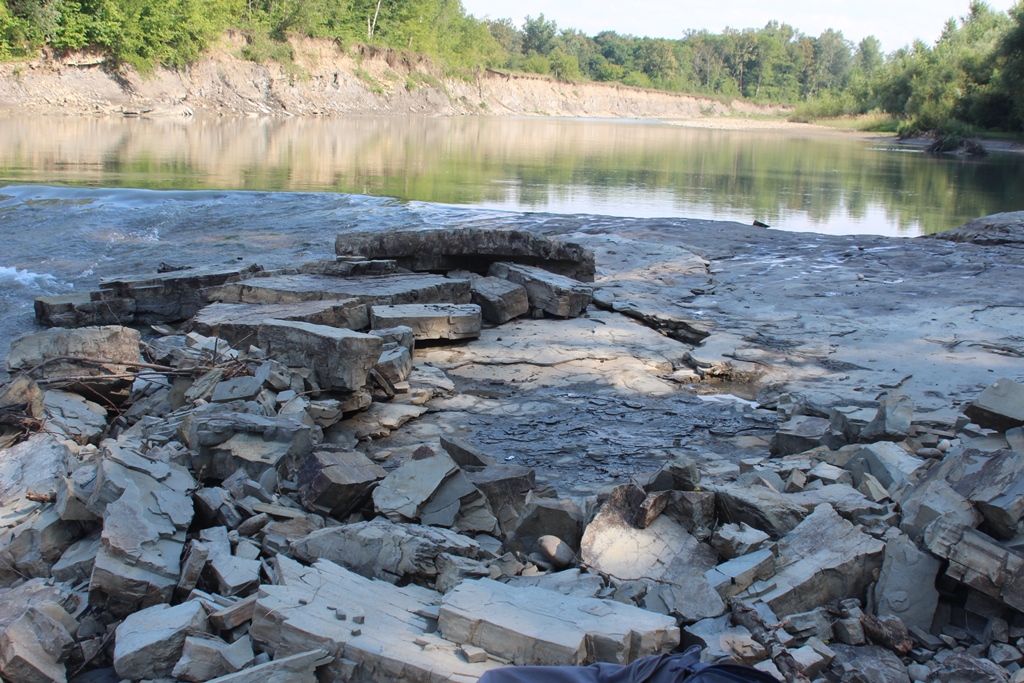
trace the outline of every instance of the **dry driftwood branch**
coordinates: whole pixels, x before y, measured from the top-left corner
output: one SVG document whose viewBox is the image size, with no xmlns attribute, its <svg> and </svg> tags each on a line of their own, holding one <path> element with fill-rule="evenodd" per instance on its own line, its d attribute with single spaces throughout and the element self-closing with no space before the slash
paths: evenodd
<svg viewBox="0 0 1024 683">
<path fill-rule="evenodd" d="M 742 626 L 749 630 L 753 639 L 765 648 L 773 662 L 785 679 L 786 683 L 810 683 L 801 666 L 790 653 L 781 643 L 774 629 L 767 626 L 754 609 L 737 599 L 730 600 L 731 618 L 734 624 Z"/>
</svg>

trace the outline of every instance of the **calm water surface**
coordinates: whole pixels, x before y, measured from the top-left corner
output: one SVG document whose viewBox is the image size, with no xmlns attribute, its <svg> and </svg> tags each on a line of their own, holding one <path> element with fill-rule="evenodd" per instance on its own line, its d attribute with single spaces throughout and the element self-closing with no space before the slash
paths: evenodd
<svg viewBox="0 0 1024 683">
<path fill-rule="evenodd" d="M 492 209 L 641 217 L 686 217 L 765 222 L 779 229 L 843 234 L 864 233 L 910 236 L 947 230 L 979 215 L 1024 208 L 1024 155 L 994 155 L 982 160 L 938 158 L 855 136 L 691 129 L 665 123 L 506 117 L 366 117 L 333 119 L 242 119 L 168 120 L 61 118 L 0 118 L 0 184 L 35 183 L 120 188 L 285 191 L 351 193 Z"/>
<path fill-rule="evenodd" d="M 568 230 L 597 225 L 614 233 L 617 225 L 662 217 L 762 221 L 780 229 L 849 234 L 868 233 L 910 236 L 949 229 L 979 215 L 1024 208 L 1024 155 L 993 155 L 981 161 L 935 158 L 856 137 L 702 130 L 657 123 L 511 118 L 359 118 L 339 119 L 159 120 L 37 117 L 0 120 L 0 359 L 14 335 L 33 328 L 32 302 L 36 297 L 92 289 L 102 277 L 153 271 L 159 262 L 186 265 L 247 261 L 273 267 L 332 257 L 334 238 L 342 229 L 471 225 L 536 229 L 557 223 Z"/>
</svg>

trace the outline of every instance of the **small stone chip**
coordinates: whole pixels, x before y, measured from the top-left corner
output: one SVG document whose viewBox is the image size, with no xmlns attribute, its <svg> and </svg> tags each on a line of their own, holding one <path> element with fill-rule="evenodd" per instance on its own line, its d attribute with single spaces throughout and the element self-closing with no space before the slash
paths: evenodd
<svg viewBox="0 0 1024 683">
<path fill-rule="evenodd" d="M 361 615 L 357 615 L 353 616 L 352 621 L 356 624 L 364 624 L 365 622 L 365 616 Z"/>
<path fill-rule="evenodd" d="M 477 663 L 486 662 L 488 658 L 488 653 L 481 648 L 466 644 L 465 644 L 458 647 L 458 652 L 465 658 L 468 663 Z"/>
<path fill-rule="evenodd" d="M 350 632 L 352 636 L 360 636 L 362 632 L 361 629 L 354 629 Z"/>
<path fill-rule="evenodd" d="M 339 610 L 337 611 L 336 612 L 336 619 L 339 620 L 343 621 L 347 619 L 347 614 Z"/>
</svg>

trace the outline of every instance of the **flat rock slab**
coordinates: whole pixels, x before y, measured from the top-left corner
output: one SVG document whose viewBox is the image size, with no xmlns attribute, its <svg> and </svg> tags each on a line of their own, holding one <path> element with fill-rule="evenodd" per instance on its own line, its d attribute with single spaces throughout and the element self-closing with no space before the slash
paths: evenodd
<svg viewBox="0 0 1024 683">
<path fill-rule="evenodd" d="M 306 301 L 286 304 L 270 304 L 266 305 L 217 303 L 206 306 L 196 314 L 192 321 L 192 330 L 205 336 L 223 338 L 234 348 L 244 348 L 258 344 L 258 328 L 265 320 L 270 319 L 303 322 L 332 327 L 358 330 L 366 328 L 369 324 L 366 306 L 355 299 Z"/>
<path fill-rule="evenodd" d="M 6 681 L 65 681 L 66 671 L 62 656 L 75 642 L 61 622 L 49 617 L 54 609 L 64 612 L 63 604 L 72 596 L 67 588 L 42 579 L 33 579 L 11 589 L 0 589 L 0 673 Z"/>
<path fill-rule="evenodd" d="M 229 303 L 274 304 L 321 300 L 356 299 L 365 305 L 396 305 L 412 303 L 470 303 L 470 284 L 468 280 L 450 279 L 439 275 L 423 274 L 405 274 L 348 278 L 302 274 L 256 278 L 243 282 L 211 288 L 205 291 L 207 300 Z"/>
<path fill-rule="evenodd" d="M 310 455 L 303 464 L 298 474 L 298 483 L 300 499 L 307 508 L 323 510 L 332 515 L 342 518 L 363 504 L 369 496 L 375 484 L 387 476 L 387 472 L 360 452 L 319 450 Z"/>
<path fill-rule="evenodd" d="M 360 333 L 349 330 L 302 322 L 267 320 L 260 326 L 258 335 L 259 345 L 270 357 L 290 366 L 313 368 L 321 387 L 326 389 L 344 391 L 355 391 L 366 385 L 368 373 L 378 363 L 383 347 L 383 340 L 379 337 Z"/>
<path fill-rule="evenodd" d="M 948 560 L 946 575 L 1019 611 L 1024 610 L 1024 557 L 1002 547 L 995 540 L 981 532 L 950 519 L 940 518 L 928 526 L 923 535 L 924 546 L 937 557 Z"/>
<path fill-rule="evenodd" d="M 209 628 L 206 611 L 200 601 L 190 601 L 174 607 L 158 605 L 137 612 L 127 617 L 117 628 L 114 656 L 114 667 L 120 677 L 132 680 L 166 677 L 170 675 L 181 654 L 187 636 L 208 632 Z"/>
<path fill-rule="evenodd" d="M 957 228 L 931 235 L 929 237 L 948 241 L 990 246 L 997 245 L 1007 245 L 1020 246 L 1024 245 L 1024 211 L 1000 213 L 976 218 Z"/>
<path fill-rule="evenodd" d="M 476 338 L 480 336 L 482 318 L 480 305 L 472 304 L 407 304 L 387 306 L 371 306 L 370 311 L 370 324 L 375 329 L 403 326 L 411 328 L 416 340 L 455 340 Z"/>
<path fill-rule="evenodd" d="M 325 560 L 307 568 L 278 554 L 274 561 L 280 585 L 262 585 L 249 632 L 255 642 L 278 659 L 317 648 L 324 648 L 330 660 L 328 666 L 319 672 L 330 680 L 351 680 L 369 683 L 389 683 L 400 680 L 410 683 L 437 683 L 445 681 L 471 682 L 499 664 L 493 661 L 470 663 L 457 656 L 457 644 L 441 637 L 436 631 L 436 615 L 440 594 L 414 585 L 398 587 L 386 582 L 368 579 Z M 353 623 L 356 616 L 365 617 L 362 624 Z"/>
<path fill-rule="evenodd" d="M 526 289 L 530 306 L 555 316 L 566 318 L 577 317 L 582 314 L 593 299 L 593 288 L 570 278 L 535 267 L 500 262 L 493 264 L 488 272 L 490 276 L 501 278 L 522 286 Z"/>
<path fill-rule="evenodd" d="M 344 256 L 356 255 L 372 258 L 394 259 L 403 267 L 416 271 L 437 271 L 466 270 L 485 274 L 490 264 L 498 260 L 534 266 L 584 282 L 592 282 L 595 274 L 594 253 L 580 245 L 520 230 L 503 230 L 472 228 L 453 229 L 440 229 L 343 233 L 336 238 L 335 253 Z"/>
<path fill-rule="evenodd" d="M 110 297 L 117 299 L 130 299 L 134 301 L 135 322 L 156 323 L 171 322 L 190 318 L 206 303 L 202 294 L 202 289 L 244 279 L 262 270 L 258 265 L 245 266 L 190 268 L 166 273 L 109 279 L 100 281 L 100 290 L 92 298 L 101 300 Z"/>
<path fill-rule="evenodd" d="M 445 638 L 454 642 L 471 644 L 518 665 L 575 666 L 603 662 L 627 664 L 641 657 L 670 651 L 678 644 L 680 634 L 674 618 L 609 600 L 575 597 L 536 587 L 508 585 L 488 579 L 464 581 L 442 598 L 438 628 Z"/>
</svg>

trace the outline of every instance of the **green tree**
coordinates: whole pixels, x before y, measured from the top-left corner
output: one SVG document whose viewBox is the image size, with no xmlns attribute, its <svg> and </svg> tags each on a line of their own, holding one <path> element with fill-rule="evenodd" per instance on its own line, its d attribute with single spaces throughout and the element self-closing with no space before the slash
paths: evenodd
<svg viewBox="0 0 1024 683">
<path fill-rule="evenodd" d="M 545 56 L 552 51 L 556 45 L 556 39 L 558 31 L 556 22 L 546 20 L 542 12 L 537 18 L 526 16 L 523 27 L 523 52 L 527 54 L 532 51 Z"/>
</svg>

